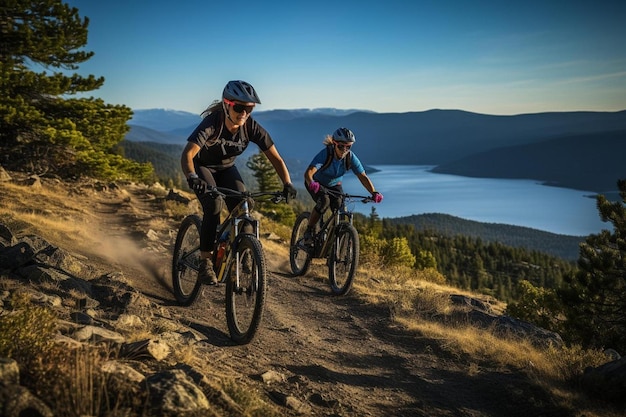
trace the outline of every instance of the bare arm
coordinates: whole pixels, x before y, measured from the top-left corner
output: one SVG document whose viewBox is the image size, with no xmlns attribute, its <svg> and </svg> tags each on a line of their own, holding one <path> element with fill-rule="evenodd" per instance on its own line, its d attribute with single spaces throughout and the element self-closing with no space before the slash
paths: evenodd
<svg viewBox="0 0 626 417">
<path fill-rule="evenodd" d="M 182 171 L 187 179 L 191 173 L 195 173 L 194 165 L 193 163 L 193 159 L 200 150 L 200 146 L 192 142 L 188 142 L 183 151 L 181 157 L 181 163 Z"/>
<path fill-rule="evenodd" d="M 305 182 L 307 186 L 307 188 L 309 184 L 314 181 L 313 176 L 317 171 L 317 168 L 314 166 L 309 166 L 305 172 L 304 176 Z"/>
<path fill-rule="evenodd" d="M 376 191 L 374 185 L 364 171 L 362 174 L 357 175 L 357 176 L 359 180 L 366 189 L 372 194 Z"/>
<path fill-rule="evenodd" d="M 277 174 L 283 183 L 284 184 L 291 184 L 290 174 L 284 161 L 278 152 L 275 146 L 271 146 L 268 150 L 264 151 L 264 155 L 265 154 L 276 171 Z"/>
</svg>

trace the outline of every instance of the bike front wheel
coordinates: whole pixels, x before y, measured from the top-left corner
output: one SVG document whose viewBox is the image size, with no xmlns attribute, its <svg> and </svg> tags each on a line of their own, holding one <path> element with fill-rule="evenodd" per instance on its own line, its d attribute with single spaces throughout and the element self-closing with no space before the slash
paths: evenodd
<svg viewBox="0 0 626 417">
<path fill-rule="evenodd" d="M 351 289 L 358 264 L 359 256 L 359 240 L 357 231 L 351 224 L 339 224 L 336 229 L 333 245 L 328 259 L 329 275 L 329 281 L 332 292 L 336 295 L 346 295 Z"/>
<path fill-rule="evenodd" d="M 199 292 L 201 284 L 198 278 L 198 273 L 200 261 L 200 232 L 202 222 L 198 215 L 188 215 L 182 222 L 177 235 L 173 252 L 172 271 L 173 288 L 176 299 L 180 304 L 187 306 L 193 303 Z"/>
<path fill-rule="evenodd" d="M 250 342 L 256 334 L 262 318 L 267 287 L 266 263 L 264 253 L 260 242 L 254 235 L 242 234 L 236 244 L 235 250 L 227 267 L 226 286 L 226 313 L 228 329 L 232 340 L 240 344 L 245 344 Z"/>
<path fill-rule="evenodd" d="M 311 254 L 312 248 L 307 248 L 304 244 L 304 235 L 309 223 L 310 212 L 302 212 L 297 218 L 293 227 L 290 245 L 290 264 L 293 276 L 302 276 L 308 271 L 311 261 Z"/>
</svg>

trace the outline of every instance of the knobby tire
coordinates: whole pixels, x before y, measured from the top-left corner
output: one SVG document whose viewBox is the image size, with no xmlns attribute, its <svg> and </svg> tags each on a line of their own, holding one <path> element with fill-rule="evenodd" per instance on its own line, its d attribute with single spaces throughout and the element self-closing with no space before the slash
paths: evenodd
<svg viewBox="0 0 626 417">
<path fill-rule="evenodd" d="M 181 305 L 188 306 L 192 304 L 197 297 L 201 286 L 198 276 L 198 272 L 200 260 L 200 251 L 199 247 L 201 226 L 202 222 L 199 216 L 195 215 L 190 215 L 184 218 L 178 231 L 173 252 L 172 271 L 173 288 L 176 299 Z"/>
<path fill-rule="evenodd" d="M 235 250 L 226 271 L 226 317 L 231 339 L 236 343 L 243 344 L 249 343 L 256 334 L 262 318 L 267 288 L 267 273 L 265 256 L 260 242 L 254 235 L 242 234 L 235 243 Z M 237 283 L 237 271 L 239 275 L 239 283 Z"/>
<path fill-rule="evenodd" d="M 290 264 L 293 277 L 294 276 L 303 276 L 309 269 L 312 257 L 308 250 L 300 246 L 304 237 L 304 234 L 308 226 L 308 222 L 310 214 L 309 212 L 302 212 L 297 218 L 294 224 L 290 244 Z"/>
<path fill-rule="evenodd" d="M 332 293 L 336 295 L 346 295 L 351 289 L 358 264 L 359 258 L 359 238 L 356 230 L 351 224 L 339 224 L 336 228 L 333 245 L 330 252 L 328 261 L 329 273 L 329 281 Z"/>
</svg>

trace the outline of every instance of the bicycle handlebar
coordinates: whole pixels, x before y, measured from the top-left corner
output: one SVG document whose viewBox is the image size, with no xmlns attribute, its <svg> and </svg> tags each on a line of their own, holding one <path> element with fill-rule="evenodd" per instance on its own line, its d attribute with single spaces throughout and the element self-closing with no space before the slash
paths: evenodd
<svg viewBox="0 0 626 417">
<path fill-rule="evenodd" d="M 320 186 L 320 190 L 321 190 L 325 193 L 329 194 L 346 199 L 348 199 L 355 200 L 360 199 L 362 203 L 364 203 L 373 202 L 374 200 L 372 196 L 363 196 L 344 193 L 339 192 L 325 187 L 324 186 Z"/>
<path fill-rule="evenodd" d="M 271 196 L 271 202 L 277 203 L 283 201 L 287 201 L 282 191 L 269 191 L 261 192 L 243 191 L 222 187 L 210 187 L 206 189 L 206 193 L 210 194 L 214 197 L 222 196 L 223 197 L 233 197 L 242 199 L 246 198 L 250 198 L 254 199 L 263 196 Z"/>
</svg>

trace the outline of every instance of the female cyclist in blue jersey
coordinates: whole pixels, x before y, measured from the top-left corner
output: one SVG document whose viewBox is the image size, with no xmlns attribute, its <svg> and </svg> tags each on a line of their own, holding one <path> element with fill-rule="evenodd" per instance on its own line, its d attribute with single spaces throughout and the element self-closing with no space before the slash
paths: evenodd
<svg viewBox="0 0 626 417">
<path fill-rule="evenodd" d="M 342 180 L 345 173 L 350 170 L 355 174 L 367 191 L 371 193 L 374 202 L 379 203 L 383 200 L 382 194 L 376 191 L 361 162 L 351 149 L 356 140 L 353 132 L 346 128 L 340 127 L 331 135 L 327 135 L 323 143 L 327 146 L 315 156 L 304 173 L 305 186 L 309 193 L 316 203 L 309 218 L 308 228 L 305 233 L 305 243 L 311 244 L 314 227 L 322 215 L 329 207 L 333 209 L 341 207 L 343 203 L 341 197 L 326 193 L 320 188 L 323 187 L 343 194 Z"/>
</svg>

